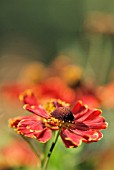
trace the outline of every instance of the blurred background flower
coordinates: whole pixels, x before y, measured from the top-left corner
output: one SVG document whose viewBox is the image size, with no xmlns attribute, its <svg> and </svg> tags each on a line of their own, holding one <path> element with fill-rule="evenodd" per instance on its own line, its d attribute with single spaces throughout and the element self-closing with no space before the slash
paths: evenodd
<svg viewBox="0 0 114 170">
<path fill-rule="evenodd" d="M 33 166 L 34 167 L 37 165 L 38 161 L 35 155 L 32 151 L 27 143 L 19 138 L 14 138 L 13 140 L 9 142 L 9 144 L 5 146 L 0 149 L 1 150 L 0 153 L 0 168 L 6 169 L 10 168 L 25 167 L 23 166 L 27 167 L 29 166 L 29 167 Z"/>
</svg>

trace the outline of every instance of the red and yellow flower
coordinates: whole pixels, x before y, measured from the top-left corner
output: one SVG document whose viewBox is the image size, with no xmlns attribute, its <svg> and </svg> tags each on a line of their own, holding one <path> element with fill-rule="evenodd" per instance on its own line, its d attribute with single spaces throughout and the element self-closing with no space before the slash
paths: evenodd
<svg viewBox="0 0 114 170">
<path fill-rule="evenodd" d="M 23 101 L 25 109 L 33 113 L 32 115 L 18 117 L 16 118 L 10 119 L 10 126 L 14 128 L 17 132 L 18 133 L 27 137 L 34 138 L 43 143 L 47 142 L 51 137 L 52 131 L 59 130 L 60 130 L 60 135 L 62 139 L 63 142 L 67 148 L 74 148 L 79 146 L 83 142 L 87 143 L 99 141 L 102 137 L 103 136 L 100 130 L 107 128 L 107 122 L 105 122 L 105 119 L 101 116 L 101 110 L 88 108 L 88 106 L 84 105 L 83 105 L 81 101 L 78 101 L 71 109 L 70 104 L 64 102 L 60 100 L 54 99 L 48 100 L 45 104 L 41 105 L 40 105 L 32 92 L 29 91 L 22 96 L 21 95 L 21 100 Z"/>
</svg>

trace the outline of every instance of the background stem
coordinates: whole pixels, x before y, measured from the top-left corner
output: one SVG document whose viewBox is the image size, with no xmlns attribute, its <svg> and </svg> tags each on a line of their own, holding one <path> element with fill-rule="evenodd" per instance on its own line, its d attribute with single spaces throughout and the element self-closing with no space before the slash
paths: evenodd
<svg viewBox="0 0 114 170">
<path fill-rule="evenodd" d="M 21 135 L 22 137 L 29 145 L 39 160 L 40 156 L 41 158 L 41 153 L 36 151 L 35 147 L 33 145 L 30 140 L 25 137 Z"/>
</svg>

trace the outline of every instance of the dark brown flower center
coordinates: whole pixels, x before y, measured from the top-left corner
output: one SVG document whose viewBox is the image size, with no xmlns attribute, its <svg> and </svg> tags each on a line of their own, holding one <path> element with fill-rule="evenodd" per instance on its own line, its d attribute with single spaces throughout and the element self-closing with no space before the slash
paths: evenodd
<svg viewBox="0 0 114 170">
<path fill-rule="evenodd" d="M 57 119 L 65 122 L 70 122 L 74 120 L 74 117 L 71 111 L 69 111 L 71 110 L 66 107 L 60 107 L 58 108 L 51 113 L 52 116 Z"/>
</svg>

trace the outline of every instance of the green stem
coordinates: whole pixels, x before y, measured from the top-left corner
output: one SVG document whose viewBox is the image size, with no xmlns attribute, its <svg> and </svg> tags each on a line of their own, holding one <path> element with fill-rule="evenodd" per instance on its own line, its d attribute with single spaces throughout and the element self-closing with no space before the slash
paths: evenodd
<svg viewBox="0 0 114 170">
<path fill-rule="evenodd" d="M 56 133 L 54 141 L 52 143 L 49 151 L 45 160 L 44 159 L 43 170 L 46 170 L 48 165 L 49 160 L 51 156 L 53 150 L 57 142 L 58 138 L 60 134 L 60 130 Z"/>
</svg>

